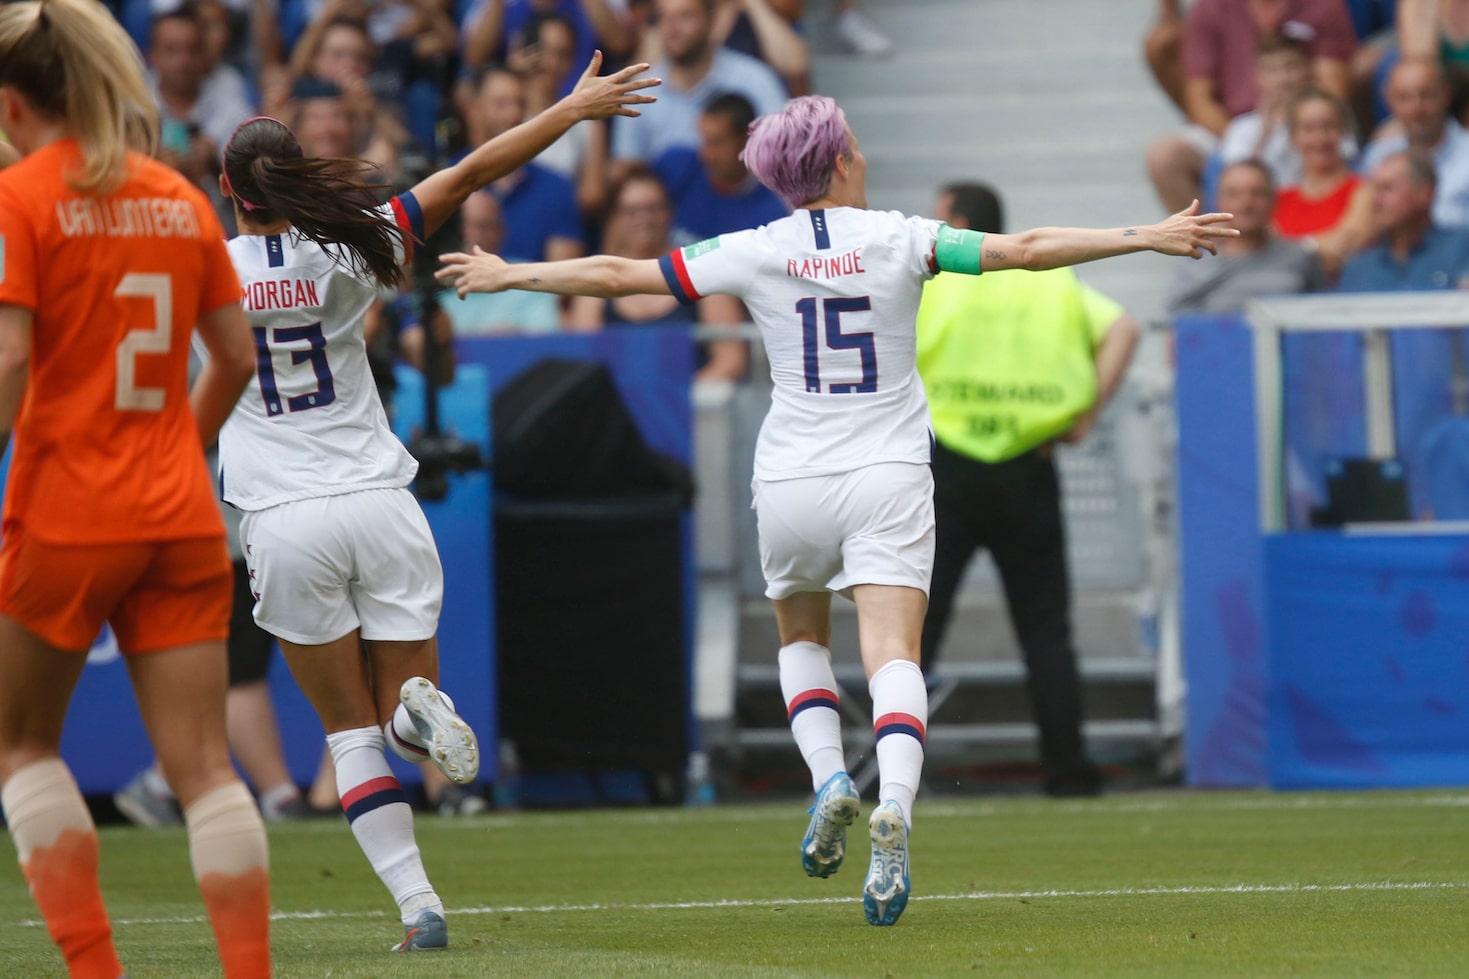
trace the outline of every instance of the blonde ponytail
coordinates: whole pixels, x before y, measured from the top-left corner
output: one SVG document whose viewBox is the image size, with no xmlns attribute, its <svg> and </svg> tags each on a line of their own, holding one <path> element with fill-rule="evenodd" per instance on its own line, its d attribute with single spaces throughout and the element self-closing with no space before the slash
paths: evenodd
<svg viewBox="0 0 1469 979">
<path fill-rule="evenodd" d="M 27 0 L 0 7 L 0 84 L 16 88 L 41 116 L 65 122 L 81 148 L 82 164 L 66 177 L 72 188 L 87 194 L 103 194 L 116 188 L 127 177 L 127 150 L 153 153 L 158 141 L 159 117 L 147 84 L 143 58 L 123 28 L 97 0 Z"/>
</svg>

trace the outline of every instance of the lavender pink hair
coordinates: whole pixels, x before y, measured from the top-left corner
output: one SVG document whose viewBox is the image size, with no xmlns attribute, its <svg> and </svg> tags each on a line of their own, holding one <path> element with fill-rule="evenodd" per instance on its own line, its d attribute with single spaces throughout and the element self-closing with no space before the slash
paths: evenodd
<svg viewBox="0 0 1469 979">
<path fill-rule="evenodd" d="M 791 207 L 798 207 L 821 196 L 829 189 L 836 158 L 849 152 L 850 147 L 844 113 L 832 98 L 822 96 L 804 96 L 790 100 L 782 110 L 759 118 L 752 124 L 747 144 L 741 154 L 741 160 L 758 179 Z"/>
</svg>

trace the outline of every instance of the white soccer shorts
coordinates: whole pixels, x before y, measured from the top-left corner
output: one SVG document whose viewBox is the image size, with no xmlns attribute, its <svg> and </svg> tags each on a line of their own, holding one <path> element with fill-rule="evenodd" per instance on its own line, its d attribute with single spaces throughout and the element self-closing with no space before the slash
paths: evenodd
<svg viewBox="0 0 1469 979">
<path fill-rule="evenodd" d="M 337 640 L 358 628 L 366 640 L 415 641 L 436 635 L 443 596 L 443 572 L 429 526 L 419 504 L 407 489 L 388 488 L 306 499 L 246 513 L 241 526 L 241 538 L 256 600 L 253 617 L 260 627 L 280 639 L 302 645 L 319 645 Z"/>
<path fill-rule="evenodd" d="M 776 600 L 801 592 L 832 590 L 850 598 L 850 588 L 863 584 L 907 586 L 929 592 L 935 547 L 935 526 L 932 472 L 927 464 L 882 463 L 840 474 L 774 481 L 754 480 L 753 488 L 762 567 L 767 584 L 766 595 Z"/>
</svg>

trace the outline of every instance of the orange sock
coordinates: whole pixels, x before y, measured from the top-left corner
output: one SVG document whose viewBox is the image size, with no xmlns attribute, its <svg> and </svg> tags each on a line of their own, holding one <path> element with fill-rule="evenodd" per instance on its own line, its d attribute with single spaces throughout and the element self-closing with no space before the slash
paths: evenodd
<svg viewBox="0 0 1469 979">
<path fill-rule="evenodd" d="M 193 869 L 214 931 L 226 979 L 263 979 L 270 976 L 268 859 L 265 832 L 258 809 L 242 783 L 234 781 L 215 788 L 194 801 L 185 811 Z"/>
<path fill-rule="evenodd" d="M 6 782 L 0 797 L 25 877 L 51 936 L 65 958 L 72 979 L 117 979 L 123 972 L 112 939 L 110 924 L 102 900 L 98 877 L 99 855 L 98 839 L 89 812 L 68 767 L 58 759 L 49 759 L 23 767 Z"/>
</svg>

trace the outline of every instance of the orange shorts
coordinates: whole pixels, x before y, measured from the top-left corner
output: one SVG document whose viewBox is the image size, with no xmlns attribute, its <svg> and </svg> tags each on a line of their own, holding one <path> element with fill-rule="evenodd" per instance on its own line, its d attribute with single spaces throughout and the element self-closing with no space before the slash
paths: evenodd
<svg viewBox="0 0 1469 979">
<path fill-rule="evenodd" d="M 0 610 L 55 648 L 71 651 L 87 651 L 108 621 L 124 654 L 154 652 L 207 641 L 223 641 L 228 635 L 232 601 L 232 568 L 223 536 L 170 541 L 92 545 L 59 545 L 29 539 L 22 530 L 11 527 L 0 544 Z"/>
</svg>

